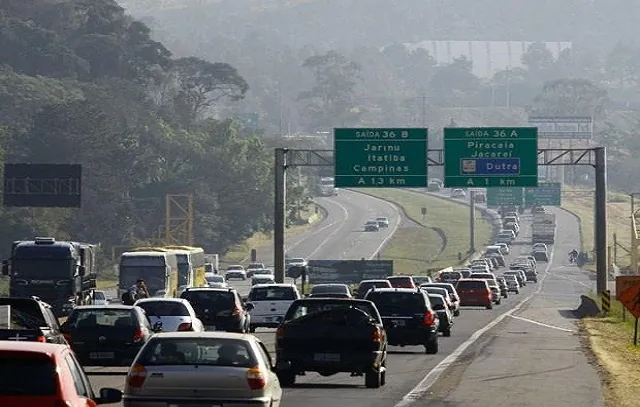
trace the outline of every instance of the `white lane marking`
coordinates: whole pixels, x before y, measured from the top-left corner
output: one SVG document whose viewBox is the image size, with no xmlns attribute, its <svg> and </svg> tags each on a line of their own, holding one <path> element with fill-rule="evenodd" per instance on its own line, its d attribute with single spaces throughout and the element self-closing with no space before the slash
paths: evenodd
<svg viewBox="0 0 640 407">
<path fill-rule="evenodd" d="M 400 225 L 402 220 L 402 216 L 400 211 L 397 205 L 379 198 L 373 197 L 369 195 L 372 198 L 376 199 L 385 203 L 389 205 L 396 213 L 396 221 L 394 226 L 387 237 L 383 239 L 381 243 L 373 252 L 369 259 L 370 260 L 374 259 L 376 255 L 395 234 Z"/>
<path fill-rule="evenodd" d="M 554 277 L 568 281 L 578 284 L 579 284 L 585 287 L 589 288 L 593 285 L 591 284 L 587 284 L 578 280 L 565 276 L 558 274 L 554 274 L 553 277 Z"/>
<path fill-rule="evenodd" d="M 513 318 L 537 325 L 549 328 L 567 332 L 576 332 L 575 330 L 571 329 L 564 328 L 556 326 L 543 323 L 533 320 L 517 316 L 511 314 L 510 317 Z"/>
<path fill-rule="evenodd" d="M 341 223 L 341 225 L 328 235 L 315 249 L 315 250 L 306 256 L 309 260 L 314 255 L 331 239 L 343 228 L 349 218 L 349 213 L 346 207 L 336 201 L 333 202 L 340 207 L 344 214 L 344 218 L 339 222 L 335 223 Z"/>
<path fill-rule="evenodd" d="M 544 281 L 549 274 L 553 258 L 554 253 L 552 249 L 548 264 L 545 270 L 545 275 L 539 280 L 537 290 L 521 301 L 510 310 L 500 315 L 484 327 L 472 334 L 470 338 L 463 343 L 437 365 L 408 393 L 393 407 L 408 407 L 425 395 L 440 377 L 446 369 L 457 362 L 461 355 L 485 333 L 501 322 L 506 318 L 521 308 L 536 295 L 540 293 L 543 287 Z"/>
<path fill-rule="evenodd" d="M 308 239 L 337 224 L 341 223 L 345 221 L 345 219 L 340 219 L 340 220 L 332 222 L 320 228 L 313 231 L 313 233 L 308 234 L 304 234 L 301 239 L 294 243 L 290 245 L 286 245 L 287 251 L 288 251 L 304 242 Z M 326 199 L 339 206 L 341 205 L 332 199 Z"/>
</svg>

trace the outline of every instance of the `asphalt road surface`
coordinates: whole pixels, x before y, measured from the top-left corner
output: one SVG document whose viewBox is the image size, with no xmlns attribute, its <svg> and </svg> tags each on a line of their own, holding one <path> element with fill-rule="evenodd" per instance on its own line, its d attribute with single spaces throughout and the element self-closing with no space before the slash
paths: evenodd
<svg viewBox="0 0 640 407">
<path fill-rule="evenodd" d="M 289 257 L 303 257 L 309 259 L 349 259 L 374 258 L 391 237 L 402 221 L 400 213 L 396 207 L 385 201 L 348 190 L 340 190 L 338 196 L 316 198 L 317 202 L 327 210 L 327 216 L 308 230 L 286 239 L 286 249 Z M 115 368 L 87 367 L 93 387 L 96 391 L 102 387 L 111 387 L 122 388 L 124 384 L 124 375 L 125 369 Z M 389 218 L 390 227 L 377 232 L 364 232 L 363 227 L 365 222 L 384 215 Z M 273 265 L 273 247 L 259 247 L 257 251 L 257 260 L 268 265 Z M 244 281 L 234 280 L 229 283 L 243 296 L 248 294 L 250 287 L 250 279 Z M 271 346 L 273 345 L 273 329 L 259 335 Z"/>
</svg>

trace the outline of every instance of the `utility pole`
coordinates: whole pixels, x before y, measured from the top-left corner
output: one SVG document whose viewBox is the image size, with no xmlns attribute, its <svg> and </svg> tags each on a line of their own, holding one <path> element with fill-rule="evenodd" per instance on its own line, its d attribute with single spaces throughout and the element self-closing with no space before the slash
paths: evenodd
<svg viewBox="0 0 640 407">
<path fill-rule="evenodd" d="M 470 212 L 469 218 L 470 222 L 470 238 L 469 253 L 475 252 L 475 227 L 476 221 L 475 216 L 476 218 L 475 207 L 475 190 L 471 189 L 469 190 L 470 202 L 470 206 L 469 204 Z"/>
<path fill-rule="evenodd" d="M 275 172 L 274 195 L 275 199 L 274 216 L 274 273 L 276 283 L 284 283 L 285 275 L 285 231 L 286 209 L 286 149 L 280 148 L 275 148 Z"/>
<path fill-rule="evenodd" d="M 607 268 L 608 264 L 607 253 L 608 240 L 607 231 L 607 190 L 606 147 L 596 147 L 595 151 L 595 232 L 596 268 L 597 277 L 596 286 L 598 294 L 602 293 L 608 289 L 608 272 Z"/>
</svg>

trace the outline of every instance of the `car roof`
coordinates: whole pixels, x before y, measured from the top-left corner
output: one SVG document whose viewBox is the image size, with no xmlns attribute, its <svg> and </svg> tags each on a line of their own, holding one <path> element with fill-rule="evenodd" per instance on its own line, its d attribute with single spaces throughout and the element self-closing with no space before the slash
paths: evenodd
<svg viewBox="0 0 640 407">
<path fill-rule="evenodd" d="M 406 275 L 393 275 L 395 276 L 391 276 L 387 277 L 387 281 L 388 279 L 397 278 L 412 278 L 412 276 Z"/>
<path fill-rule="evenodd" d="M 37 353 L 50 355 L 63 352 L 64 350 L 69 349 L 67 345 L 37 342 L 17 341 L 0 341 L 0 351 L 22 352 L 29 353 Z"/>
<path fill-rule="evenodd" d="M 196 291 L 196 292 L 200 291 L 215 292 L 227 292 L 234 291 L 236 290 L 230 287 L 228 288 L 218 287 L 192 287 L 194 288 L 190 288 L 184 292 L 192 292 Z"/>
<path fill-rule="evenodd" d="M 371 291 L 377 293 L 381 292 L 386 293 L 390 292 L 411 293 L 420 293 L 417 290 L 409 288 L 377 288 Z"/>
<path fill-rule="evenodd" d="M 315 287 L 322 286 L 337 286 L 341 287 L 348 286 L 347 284 L 341 283 L 325 283 L 321 284 L 316 284 L 311 288 Z"/>
<path fill-rule="evenodd" d="M 111 309 L 130 310 L 135 308 L 136 307 L 132 305 L 112 304 L 108 304 L 106 305 L 86 305 L 76 306 L 72 309 L 75 310 L 96 309 Z"/>
<path fill-rule="evenodd" d="M 223 338 L 243 340 L 251 341 L 254 340 L 259 340 L 251 334 L 245 334 L 228 332 L 218 331 L 190 332 L 184 331 L 179 332 L 163 332 L 154 334 L 153 337 L 155 339 L 173 339 L 196 338 Z"/>
<path fill-rule="evenodd" d="M 368 280 L 363 280 L 358 284 L 367 283 L 374 283 L 381 282 L 388 283 L 388 280 L 386 279 L 366 279 Z"/>
<path fill-rule="evenodd" d="M 159 298 L 156 297 L 152 298 L 145 298 L 137 300 L 136 303 L 158 302 L 167 302 L 184 303 L 188 303 L 188 301 L 184 299 L 178 298 Z"/>
<path fill-rule="evenodd" d="M 253 286 L 252 288 L 255 287 L 259 288 L 266 287 L 279 287 L 292 288 L 296 288 L 296 286 L 292 284 L 280 283 L 270 283 L 268 284 L 258 284 Z"/>
<path fill-rule="evenodd" d="M 478 282 L 486 282 L 488 281 L 484 279 L 474 278 L 464 278 L 457 281 L 460 282 L 473 281 Z"/>
</svg>

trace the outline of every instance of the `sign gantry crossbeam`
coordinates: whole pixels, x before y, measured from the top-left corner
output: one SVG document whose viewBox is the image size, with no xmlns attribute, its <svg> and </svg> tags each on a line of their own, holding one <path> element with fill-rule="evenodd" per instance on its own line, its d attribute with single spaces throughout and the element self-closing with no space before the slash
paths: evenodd
<svg viewBox="0 0 640 407">
<path fill-rule="evenodd" d="M 538 165 L 551 166 L 561 166 L 578 165 L 595 166 L 595 148 L 572 148 L 562 149 L 544 148 L 538 150 Z M 332 149 L 285 149 L 286 155 L 286 167 L 295 167 L 299 166 L 316 167 L 329 167 L 334 165 Z M 428 155 L 427 159 L 429 167 L 436 167 L 444 165 L 444 149 L 428 149 Z"/>
</svg>

